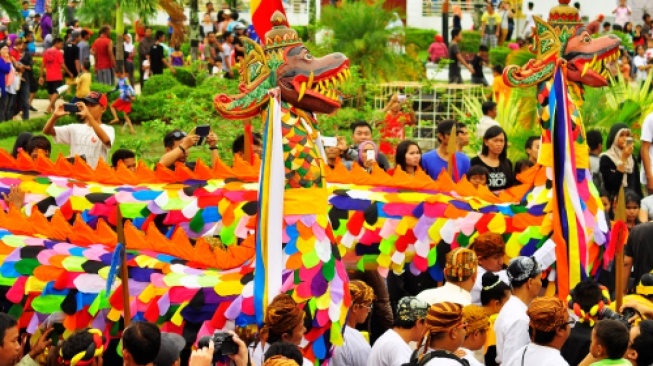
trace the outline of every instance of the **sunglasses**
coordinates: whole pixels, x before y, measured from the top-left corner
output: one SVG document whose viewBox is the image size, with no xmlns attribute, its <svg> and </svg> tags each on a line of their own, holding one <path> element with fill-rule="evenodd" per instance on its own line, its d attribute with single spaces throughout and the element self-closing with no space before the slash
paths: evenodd
<svg viewBox="0 0 653 366">
<path fill-rule="evenodd" d="M 176 131 L 171 134 L 173 138 L 178 139 L 180 139 L 185 137 L 188 135 L 185 132 L 181 131 Z"/>
</svg>

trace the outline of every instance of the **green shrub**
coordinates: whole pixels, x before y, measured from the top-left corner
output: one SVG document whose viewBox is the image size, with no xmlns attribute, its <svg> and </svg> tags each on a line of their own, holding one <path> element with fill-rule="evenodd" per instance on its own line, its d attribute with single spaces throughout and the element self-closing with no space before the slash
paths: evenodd
<svg viewBox="0 0 653 366">
<path fill-rule="evenodd" d="M 308 28 L 307 26 L 292 26 L 292 28 L 296 31 L 297 31 L 299 38 L 303 40 L 307 40 L 309 35 Z"/>
<path fill-rule="evenodd" d="M 168 72 L 164 72 L 164 74 L 151 76 L 145 84 L 141 93 L 144 95 L 152 95 L 164 91 L 169 90 L 176 86 L 181 84 L 177 79 Z"/>
<path fill-rule="evenodd" d="M 434 41 L 434 36 L 439 33 L 434 30 L 407 27 L 405 30 L 405 45 L 415 44 L 418 50 L 427 50 L 432 42 Z"/>
<path fill-rule="evenodd" d="M 508 55 L 513 51 L 508 48 L 509 47 L 494 47 L 496 48 L 491 48 L 489 54 L 489 61 L 491 65 L 506 65 L 506 59 Z"/>
<path fill-rule="evenodd" d="M 91 82 L 91 90 L 96 91 L 102 93 L 107 93 L 114 90 L 116 87 L 95 82 Z M 48 99 L 49 97 L 45 84 L 44 86 L 40 86 L 36 93 L 35 99 Z M 72 92 L 63 96 L 67 100 L 71 99 L 73 96 Z M 74 86 L 73 89 L 74 91 Z"/>
<path fill-rule="evenodd" d="M 466 30 L 461 31 L 462 39 L 459 43 L 460 51 L 463 52 L 474 53 L 478 52 L 479 47 L 481 43 L 481 39 L 480 32 L 476 31 Z"/>
<path fill-rule="evenodd" d="M 40 116 L 42 117 L 33 118 L 26 121 L 8 121 L 0 124 L 0 139 L 11 137 L 15 137 L 22 132 L 26 132 L 40 133 L 45 124 L 48 120 L 50 116 Z M 65 125 L 77 122 L 76 118 L 67 116 L 57 120 L 57 126 Z"/>
</svg>

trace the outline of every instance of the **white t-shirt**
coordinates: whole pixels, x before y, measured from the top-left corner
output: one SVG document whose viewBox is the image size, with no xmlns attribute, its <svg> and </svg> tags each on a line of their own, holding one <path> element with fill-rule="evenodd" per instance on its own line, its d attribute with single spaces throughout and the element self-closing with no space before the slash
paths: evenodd
<svg viewBox="0 0 653 366">
<path fill-rule="evenodd" d="M 433 358 L 424 365 L 425 366 L 461 366 L 460 362 L 453 359 L 439 357 L 441 358 Z M 427 352 L 429 352 L 433 351 L 433 350 L 429 348 Z"/>
<path fill-rule="evenodd" d="M 371 349 L 370 345 L 359 331 L 348 326 L 344 330 L 344 345 L 335 347 L 333 357 L 330 363 L 333 366 L 366 366 Z"/>
<path fill-rule="evenodd" d="M 443 286 L 433 289 L 424 290 L 415 297 L 426 302 L 430 305 L 432 305 L 436 303 L 447 302 L 457 303 L 463 306 L 470 305 L 471 303 L 471 294 L 464 289 L 450 282 L 446 282 Z"/>
<path fill-rule="evenodd" d="M 462 347 L 458 350 L 462 350 L 465 354 L 465 356 L 463 356 L 463 359 L 467 360 L 470 366 L 484 366 L 484 364 L 478 361 L 475 356 L 473 351 L 470 350 Z"/>
<path fill-rule="evenodd" d="M 629 13 L 632 10 L 628 7 L 618 7 L 616 10 L 615 17 L 615 21 L 614 23 L 623 27 L 629 20 Z"/>
<path fill-rule="evenodd" d="M 87 163 L 90 167 L 95 168 L 100 158 L 108 162 L 108 153 L 111 147 L 104 145 L 91 126 L 87 124 L 72 124 L 64 126 L 56 126 L 54 141 L 58 143 L 70 145 L 70 156 L 84 155 Z M 112 145 L 115 140 L 115 132 L 113 127 L 101 123 L 100 126 L 108 136 Z"/>
<path fill-rule="evenodd" d="M 487 130 L 488 129 L 493 126 L 500 126 L 500 124 L 495 120 L 488 116 L 484 115 L 480 118 L 478 125 L 477 126 L 477 137 L 481 139 L 483 139 L 484 135 Z"/>
<path fill-rule="evenodd" d="M 477 268 L 477 275 L 475 283 L 470 293 L 471 297 L 472 304 L 482 306 L 480 296 L 482 288 L 482 279 L 483 275 L 487 272 L 483 267 L 479 266 Z M 505 270 L 500 271 L 495 273 L 502 281 L 508 285 L 510 285 L 510 281 Z"/>
<path fill-rule="evenodd" d="M 645 197 L 641 201 L 641 210 L 643 210 L 647 212 L 649 221 L 653 220 L 653 195 Z"/>
<path fill-rule="evenodd" d="M 263 365 L 264 363 L 264 358 L 265 352 L 269 349 L 270 345 L 269 343 L 266 343 L 264 347 L 262 349 L 261 347 L 261 343 L 258 343 L 251 353 L 251 358 L 253 362 L 251 363 L 258 365 Z M 301 366 L 313 366 L 313 363 L 308 360 L 305 357 L 303 360 L 303 365 Z"/>
<path fill-rule="evenodd" d="M 560 351 L 554 348 L 538 345 L 533 343 L 529 343 L 514 352 L 514 353 L 505 364 L 501 366 L 520 366 L 524 365 L 533 366 L 569 366 L 569 365 L 560 354 Z M 522 361 L 522 355 L 523 357 L 523 364 Z"/>
<path fill-rule="evenodd" d="M 535 25 L 535 22 L 533 17 L 534 15 L 533 11 L 527 11 L 526 14 L 526 26 L 523 32 L 523 35 L 526 36 L 530 35 L 532 33 L 532 29 Z"/>
<path fill-rule="evenodd" d="M 494 326 L 496 337 L 497 363 L 502 363 L 504 355 L 508 359 L 519 349 L 528 344 L 530 340 L 528 332 L 529 327 L 528 325 L 530 320 L 527 314 L 528 306 L 515 296 L 511 296 L 509 300 L 504 305 L 499 313 Z"/>
<path fill-rule="evenodd" d="M 651 171 L 653 172 L 653 113 L 650 113 L 644 120 L 642 124 L 641 131 L 641 136 L 640 140 L 644 142 L 651 142 L 648 153 L 650 158 Z M 643 185 L 647 185 L 647 180 L 644 168 L 642 165 L 640 172 L 640 181 Z"/>
<path fill-rule="evenodd" d="M 142 66 L 143 80 L 148 80 L 150 76 L 150 63 L 147 59 L 143 61 Z"/>
<path fill-rule="evenodd" d="M 646 80 L 648 74 L 648 70 L 640 70 L 639 67 L 642 66 L 646 66 L 647 64 L 647 60 L 645 56 L 642 56 L 636 55 L 633 60 L 633 64 L 635 65 L 636 71 L 636 81 L 641 81 L 639 82 Z"/>
<path fill-rule="evenodd" d="M 367 366 L 401 366 L 404 364 L 409 362 L 412 354 L 412 351 L 409 345 L 403 340 L 399 334 L 392 329 L 390 329 L 378 338 L 372 347 L 367 362 Z"/>
</svg>

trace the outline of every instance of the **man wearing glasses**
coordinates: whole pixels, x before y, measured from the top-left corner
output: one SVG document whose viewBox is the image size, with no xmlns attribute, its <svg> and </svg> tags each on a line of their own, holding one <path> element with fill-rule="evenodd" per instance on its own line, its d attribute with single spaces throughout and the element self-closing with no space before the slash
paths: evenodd
<svg viewBox="0 0 653 366">
<path fill-rule="evenodd" d="M 566 304 L 557 297 L 542 297 L 532 301 L 528 309 L 527 313 L 529 320 L 530 343 L 522 347 L 511 354 L 504 354 L 508 361 L 501 366 L 516 366 L 527 365 L 531 366 L 546 365 L 553 365 L 562 366 L 569 365 L 560 354 L 560 350 L 568 338 L 575 321 L 569 317 Z"/>
<path fill-rule="evenodd" d="M 190 149 L 195 146 L 200 142 L 200 136 L 196 134 L 194 130 L 188 134 L 180 130 L 176 129 L 166 134 L 163 141 L 166 153 L 161 158 L 158 163 L 174 171 L 177 163 L 183 164 L 189 169 L 194 171 L 196 162 L 187 162 Z M 217 145 L 218 137 L 211 131 L 206 138 L 206 142 L 209 146 L 211 154 L 211 164 L 214 164 L 219 158 Z"/>
<path fill-rule="evenodd" d="M 42 130 L 43 134 L 53 136 L 56 143 L 66 144 L 70 146 L 70 156 L 77 156 L 84 157 L 91 168 L 95 169 L 100 158 L 108 162 L 108 153 L 115 139 L 115 132 L 113 127 L 103 124 L 101 118 L 108 105 L 107 95 L 92 90 L 87 97 L 82 98 L 75 105 L 60 104 L 54 111 Z M 72 113 L 65 110 L 72 110 L 76 108 L 76 116 L 82 123 L 72 124 L 64 126 L 55 126 L 57 119 Z"/>
</svg>

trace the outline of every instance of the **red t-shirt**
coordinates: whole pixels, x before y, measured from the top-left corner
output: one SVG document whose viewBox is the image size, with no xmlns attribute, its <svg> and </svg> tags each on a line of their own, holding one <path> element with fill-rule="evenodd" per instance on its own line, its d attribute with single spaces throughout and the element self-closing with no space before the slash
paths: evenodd
<svg viewBox="0 0 653 366">
<path fill-rule="evenodd" d="M 14 60 L 19 61 L 21 59 L 21 55 L 19 51 L 15 49 L 11 49 L 10 51 L 10 55 Z"/>
<path fill-rule="evenodd" d="M 402 112 L 398 112 L 395 116 L 388 112 L 385 117 L 384 124 L 381 130 L 381 141 L 378 149 L 384 154 L 394 156 L 396 148 L 395 147 L 399 141 L 405 140 L 405 132 L 404 130 L 405 126 L 411 124 L 411 118 L 410 114 Z M 394 141 L 390 141 L 391 138 Z"/>
<path fill-rule="evenodd" d="M 108 37 L 102 36 L 95 40 L 92 46 L 92 50 L 94 50 L 95 54 L 96 66 L 95 64 L 96 69 L 109 69 L 113 67 L 110 57 L 109 50 L 109 45 L 111 41 Z"/>
<path fill-rule="evenodd" d="M 45 68 L 46 74 L 45 81 L 62 81 L 63 79 L 62 67 L 64 60 L 62 52 L 56 48 L 52 47 L 47 50 L 43 53 L 43 64 Z"/>
</svg>

